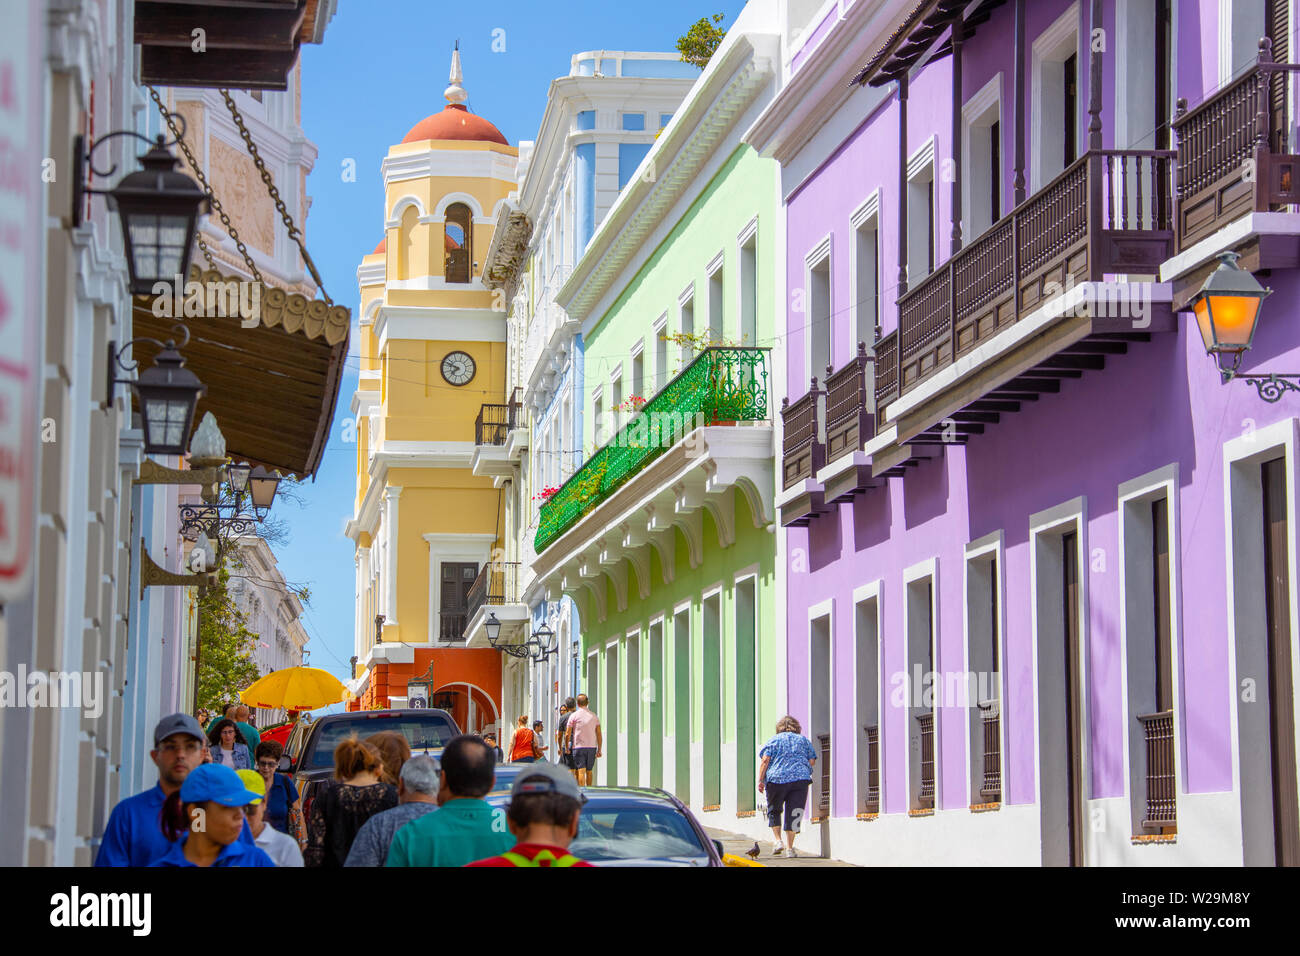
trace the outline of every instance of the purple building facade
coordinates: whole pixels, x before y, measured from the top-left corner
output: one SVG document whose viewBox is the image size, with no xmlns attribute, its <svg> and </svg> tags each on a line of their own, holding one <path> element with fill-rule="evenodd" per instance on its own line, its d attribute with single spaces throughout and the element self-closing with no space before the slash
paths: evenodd
<svg viewBox="0 0 1300 956">
<path fill-rule="evenodd" d="M 1225 250 L 1271 290 L 1240 373 L 1300 372 L 1300 330 L 1291 319 L 1300 293 L 1295 71 L 1297 13 L 1292 4 L 1209 0 L 976 0 L 970 3 L 860 0 L 830 4 L 792 49 L 783 90 L 747 135 L 753 146 L 780 161 L 787 217 L 786 400 L 778 490 L 786 580 L 787 706 L 821 754 L 800 847 L 856 862 L 904 864 L 1227 865 L 1300 863 L 1296 750 L 1297 609 L 1296 464 L 1300 396 L 1291 391 L 1272 403 L 1248 380 L 1223 381 L 1190 308 Z"/>
</svg>

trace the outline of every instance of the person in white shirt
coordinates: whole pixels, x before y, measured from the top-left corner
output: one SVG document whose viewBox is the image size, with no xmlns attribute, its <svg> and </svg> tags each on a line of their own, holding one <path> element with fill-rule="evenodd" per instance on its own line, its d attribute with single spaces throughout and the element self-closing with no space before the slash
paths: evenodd
<svg viewBox="0 0 1300 956">
<path fill-rule="evenodd" d="M 265 818 L 266 800 L 259 798 L 245 808 L 246 818 L 256 846 L 263 850 L 278 867 L 304 867 L 304 862 L 300 847 L 294 838 L 268 825 Z M 238 770 L 238 774 L 247 789 L 265 797 L 265 781 L 258 772 L 250 770 Z"/>
</svg>

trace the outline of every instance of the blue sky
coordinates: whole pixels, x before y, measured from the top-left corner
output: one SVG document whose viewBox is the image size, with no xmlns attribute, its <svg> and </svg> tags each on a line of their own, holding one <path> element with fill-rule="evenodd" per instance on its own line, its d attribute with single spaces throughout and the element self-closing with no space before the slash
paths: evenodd
<svg viewBox="0 0 1300 956">
<path fill-rule="evenodd" d="M 568 2 L 559 5 L 517 1 L 457 5 L 427 0 L 342 0 L 321 44 L 302 46 L 302 126 L 320 150 L 307 186 L 312 202 L 305 229 L 308 248 L 332 297 L 356 310 L 358 295 L 355 272 L 360 260 L 383 236 L 383 191 L 378 169 L 384 154 L 420 119 L 442 109 L 453 43 L 459 39 L 469 108 L 491 120 L 513 145 L 535 138 L 551 80 L 568 73 L 571 55 L 589 50 L 673 51 L 676 38 L 702 16 L 723 12 L 728 27 L 744 4 L 735 0 L 661 0 L 649 5 L 613 2 Z M 311 606 L 305 616 L 312 664 L 346 679 L 353 648 L 355 578 L 354 549 L 342 528 L 353 512 L 356 445 L 343 441 L 358 371 L 355 357 L 347 363 L 326 454 L 315 481 L 302 487 L 303 508 L 284 503 L 280 515 L 288 525 L 291 540 L 275 549 L 286 581 L 311 587 Z M 347 160 L 355 160 L 356 181 L 345 182 L 341 173 Z M 493 52 L 494 39 L 504 40 L 504 52 Z"/>
</svg>

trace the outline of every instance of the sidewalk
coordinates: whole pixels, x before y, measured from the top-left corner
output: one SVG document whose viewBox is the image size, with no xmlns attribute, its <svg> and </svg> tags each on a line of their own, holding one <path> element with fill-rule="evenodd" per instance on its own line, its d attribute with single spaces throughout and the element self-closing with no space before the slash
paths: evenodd
<svg viewBox="0 0 1300 956">
<path fill-rule="evenodd" d="M 778 857 L 772 855 L 773 845 L 769 835 L 768 839 L 759 841 L 759 855 L 756 862 L 766 866 L 793 867 L 850 867 L 854 865 L 838 860 L 820 858 L 802 853 L 798 858 L 792 859 L 783 854 Z M 745 853 L 753 848 L 755 842 L 753 838 L 706 826 L 706 831 L 710 838 L 723 841 L 724 852 L 750 859 Z"/>
</svg>

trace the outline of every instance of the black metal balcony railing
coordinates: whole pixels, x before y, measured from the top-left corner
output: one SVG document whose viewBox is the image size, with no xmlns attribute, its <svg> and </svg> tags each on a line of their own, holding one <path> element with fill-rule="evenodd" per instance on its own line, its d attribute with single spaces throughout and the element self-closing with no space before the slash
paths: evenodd
<svg viewBox="0 0 1300 956">
<path fill-rule="evenodd" d="M 1170 710 L 1136 717 L 1144 729 L 1146 764 L 1146 800 L 1145 815 L 1141 825 L 1145 828 L 1160 828 L 1176 826 L 1176 788 L 1173 714 Z"/>
<path fill-rule="evenodd" d="M 930 711 L 916 716 L 920 731 L 920 786 L 918 796 L 919 808 L 930 809 L 934 808 L 935 788 L 934 719 L 934 713 Z"/>
<path fill-rule="evenodd" d="M 1186 99 L 1180 99 L 1172 127 L 1177 136 L 1177 221 L 1179 249 L 1186 249 L 1228 223 L 1252 211 L 1264 211 L 1300 201 L 1300 156 L 1289 154 L 1289 134 L 1295 119 L 1286 91 L 1288 74 L 1300 71 L 1300 65 L 1272 62 L 1271 41 L 1262 40 L 1257 65 L 1189 111 Z"/>
<path fill-rule="evenodd" d="M 440 641 L 453 643 L 462 642 L 465 638 L 465 630 L 468 618 L 463 611 L 454 611 L 442 610 L 440 614 Z"/>
<path fill-rule="evenodd" d="M 870 813 L 878 813 L 880 808 L 880 766 L 879 743 L 879 725 L 864 727 L 867 738 L 867 758 L 865 812 Z"/>
<path fill-rule="evenodd" d="M 978 706 L 981 713 L 983 745 L 983 770 L 980 795 L 985 803 L 1001 803 L 1000 711 L 1000 705 L 997 700 L 980 702 Z"/>
<path fill-rule="evenodd" d="M 1170 255 L 1173 238 L 1169 183 L 1175 152 L 1155 150 L 1092 150 L 898 299 L 898 328 L 882 338 L 876 345 L 875 392 L 878 430 L 883 408 L 1045 302 L 1053 283 L 1100 281 L 1107 273 L 1150 274 Z"/>
<path fill-rule="evenodd" d="M 818 379 L 813 377 L 809 391 L 793 403 L 787 398 L 782 401 L 783 439 L 782 488 L 788 489 L 803 480 L 813 477 L 825 462 L 825 445 L 820 433 L 819 406 L 825 391 L 818 386 Z"/>
<path fill-rule="evenodd" d="M 465 616 L 467 620 L 472 620 L 475 614 L 485 605 L 499 606 L 508 603 L 518 603 L 518 570 L 521 562 L 491 562 L 484 565 L 468 591 Z"/>
<path fill-rule="evenodd" d="M 505 444 L 509 431 L 517 426 L 518 403 L 484 403 L 475 421 L 475 445 L 501 445 Z"/>
</svg>

